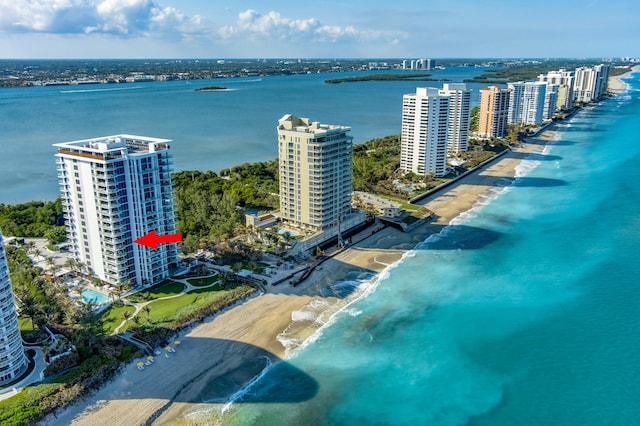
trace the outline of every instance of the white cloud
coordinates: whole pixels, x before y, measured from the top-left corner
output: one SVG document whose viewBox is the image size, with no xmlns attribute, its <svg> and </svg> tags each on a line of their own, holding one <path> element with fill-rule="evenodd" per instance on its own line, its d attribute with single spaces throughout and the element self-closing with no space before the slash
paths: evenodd
<svg viewBox="0 0 640 426">
<path fill-rule="evenodd" d="M 225 26 L 219 29 L 218 33 L 225 39 L 250 37 L 258 40 L 271 39 L 325 42 L 333 42 L 350 39 L 364 39 L 379 38 L 385 34 L 358 30 L 352 26 L 345 26 L 325 25 L 315 18 L 293 19 L 285 17 L 278 12 L 272 11 L 266 14 L 262 14 L 254 10 L 250 9 L 238 14 L 238 18 L 235 25 Z"/>
<path fill-rule="evenodd" d="M 184 33 L 208 32 L 203 18 L 197 15 L 189 17 L 173 7 L 161 7 L 156 0 L 0 0 L 0 32 L 30 32 L 62 34 L 102 33 L 125 37 L 138 35 L 155 33 L 167 36 L 175 36 Z"/>
</svg>

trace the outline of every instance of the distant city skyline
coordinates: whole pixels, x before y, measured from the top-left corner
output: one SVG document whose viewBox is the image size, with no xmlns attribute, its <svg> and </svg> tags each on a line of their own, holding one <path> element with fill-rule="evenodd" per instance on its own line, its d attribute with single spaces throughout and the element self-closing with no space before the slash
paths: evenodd
<svg viewBox="0 0 640 426">
<path fill-rule="evenodd" d="M 403 58 L 501 57 L 505 58 L 544 57 L 608 58 L 637 57 L 640 35 L 636 29 L 640 3 L 624 0 L 580 2 L 576 0 L 557 2 L 542 0 L 535 4 L 494 0 L 445 2 L 402 0 L 392 3 L 357 0 L 346 3 L 330 0 L 305 3 L 248 0 L 226 3 L 177 0 L 0 0 L 0 58 L 70 58 Z"/>
</svg>

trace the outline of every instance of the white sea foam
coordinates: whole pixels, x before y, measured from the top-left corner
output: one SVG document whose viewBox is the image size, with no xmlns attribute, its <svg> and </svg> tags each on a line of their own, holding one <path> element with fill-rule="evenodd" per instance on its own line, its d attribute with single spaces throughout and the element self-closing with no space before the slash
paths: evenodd
<svg viewBox="0 0 640 426">
<path fill-rule="evenodd" d="M 265 356 L 261 358 L 265 359 L 265 368 L 257 375 L 245 386 L 232 395 L 229 400 L 222 409 L 222 413 L 227 412 L 233 405 L 237 401 L 249 393 L 253 385 L 260 381 L 261 378 L 264 377 L 273 366 L 274 365 L 269 357 Z"/>
</svg>

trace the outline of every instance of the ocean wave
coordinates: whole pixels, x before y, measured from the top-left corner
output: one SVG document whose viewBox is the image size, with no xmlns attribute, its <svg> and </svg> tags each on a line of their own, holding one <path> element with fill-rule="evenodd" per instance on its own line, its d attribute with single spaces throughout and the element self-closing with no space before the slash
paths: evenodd
<svg viewBox="0 0 640 426">
<path fill-rule="evenodd" d="M 251 388 L 264 377 L 275 364 L 271 360 L 268 356 L 260 357 L 265 360 L 265 368 L 257 375 L 245 386 L 239 390 L 230 397 L 228 401 L 221 410 L 222 413 L 224 413 L 231 409 L 234 403 L 242 399 L 246 395 L 250 392 Z"/>
</svg>

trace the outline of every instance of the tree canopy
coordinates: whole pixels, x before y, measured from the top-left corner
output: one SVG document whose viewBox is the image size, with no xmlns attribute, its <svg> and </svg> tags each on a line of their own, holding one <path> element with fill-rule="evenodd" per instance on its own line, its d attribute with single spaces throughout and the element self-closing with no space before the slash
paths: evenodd
<svg viewBox="0 0 640 426">
<path fill-rule="evenodd" d="M 62 209 L 62 201 L 60 197 L 53 201 L 45 202 L 35 201 L 13 205 L 5 204 L 0 204 L 0 228 L 5 236 L 36 237 L 44 237 L 47 232 L 54 232 L 55 227 L 59 227 L 64 225 L 64 219 Z"/>
</svg>

